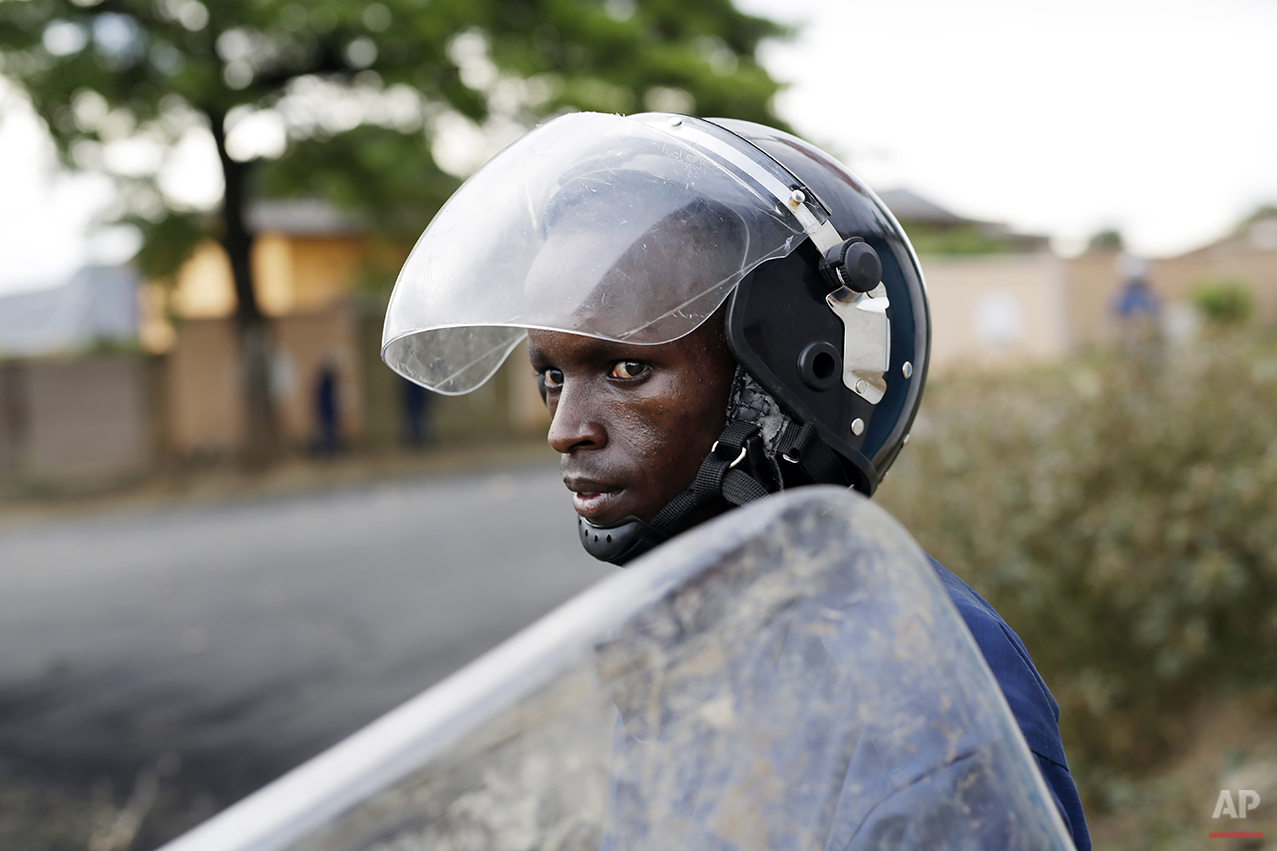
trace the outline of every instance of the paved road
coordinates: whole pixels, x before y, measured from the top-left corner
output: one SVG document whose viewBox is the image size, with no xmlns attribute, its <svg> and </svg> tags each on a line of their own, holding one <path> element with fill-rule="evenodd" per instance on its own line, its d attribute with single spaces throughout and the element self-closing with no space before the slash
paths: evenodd
<svg viewBox="0 0 1277 851">
<path fill-rule="evenodd" d="M 176 777 L 185 801 L 202 794 L 206 809 L 226 804 L 346 735 L 499 642 L 612 570 L 585 557 L 576 540 L 569 496 L 552 466 L 539 465 L 503 472 L 380 484 L 321 494 L 39 524 L 0 530 L 0 768 L 71 785 L 106 776 L 123 785 L 148 765 L 182 766 Z"/>
</svg>

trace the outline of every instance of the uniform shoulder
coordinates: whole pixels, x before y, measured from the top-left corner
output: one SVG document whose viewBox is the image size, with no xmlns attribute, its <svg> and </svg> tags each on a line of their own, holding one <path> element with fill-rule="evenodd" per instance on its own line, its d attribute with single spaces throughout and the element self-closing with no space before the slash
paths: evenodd
<svg viewBox="0 0 1277 851">
<path fill-rule="evenodd" d="M 991 605 L 966 583 L 934 559 L 928 557 L 946 592 L 971 633 L 1003 692 L 1031 750 L 1036 754 L 1063 766 L 1067 765 L 1058 730 L 1059 709 L 1020 638 Z"/>
</svg>

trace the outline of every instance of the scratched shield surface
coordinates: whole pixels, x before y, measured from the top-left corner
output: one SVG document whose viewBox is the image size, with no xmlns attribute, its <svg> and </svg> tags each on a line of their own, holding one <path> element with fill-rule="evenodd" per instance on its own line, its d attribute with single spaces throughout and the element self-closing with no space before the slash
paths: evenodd
<svg viewBox="0 0 1277 851">
<path fill-rule="evenodd" d="M 887 512 L 852 492 L 813 486 L 781 494 L 729 513 L 667 544 L 572 601 L 484 657 L 329 751 L 168 846 L 168 851 L 356 851 L 579 849 L 1067 849 L 1073 846 L 991 674 L 921 550 Z"/>
</svg>

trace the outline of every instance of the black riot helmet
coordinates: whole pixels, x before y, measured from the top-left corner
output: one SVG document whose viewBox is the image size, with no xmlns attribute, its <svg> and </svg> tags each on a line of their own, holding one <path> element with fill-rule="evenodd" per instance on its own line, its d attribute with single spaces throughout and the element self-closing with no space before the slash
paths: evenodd
<svg viewBox="0 0 1277 851">
<path fill-rule="evenodd" d="M 711 500 L 740 504 L 784 487 L 813 483 L 841 484 L 871 495 L 906 440 L 926 378 L 930 330 L 925 288 L 917 260 L 902 229 L 876 195 L 831 156 L 792 135 L 749 122 L 654 113 L 626 117 L 577 112 L 545 123 L 501 152 L 463 185 L 426 229 L 399 275 L 387 313 L 381 353 L 394 371 L 441 394 L 464 394 L 486 382 L 531 327 L 635 344 L 659 344 L 681 338 L 724 308 L 728 347 L 739 365 L 728 404 L 726 429 L 705 460 L 694 484 L 647 523 L 633 517 L 604 528 L 579 519 L 582 542 L 593 555 L 619 565 L 677 533 Z"/>
</svg>

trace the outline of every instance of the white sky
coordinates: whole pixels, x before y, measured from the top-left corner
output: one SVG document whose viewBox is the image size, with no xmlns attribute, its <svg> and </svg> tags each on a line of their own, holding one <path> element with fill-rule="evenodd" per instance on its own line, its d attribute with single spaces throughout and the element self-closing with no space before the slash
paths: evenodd
<svg viewBox="0 0 1277 851">
<path fill-rule="evenodd" d="M 837 0 L 742 0 L 742 6 L 781 19 L 807 22 L 798 40 L 768 49 L 763 61 L 774 75 L 793 84 L 777 109 L 801 134 L 832 149 L 874 188 L 909 187 L 963 215 L 1012 223 L 1023 230 L 1052 235 L 1066 251 L 1102 227 L 1120 227 L 1134 251 L 1152 255 L 1176 254 L 1213 240 L 1261 203 L 1277 199 L 1277 0 Z"/>
<path fill-rule="evenodd" d="M 1277 201 L 1277 0 L 791 0 L 737 0 L 742 7 L 781 20 L 807 23 L 797 40 L 767 47 L 762 58 L 774 75 L 790 84 L 777 109 L 798 131 L 840 156 L 876 189 L 906 186 L 960 213 L 1054 236 L 1063 250 L 1074 250 L 1096 229 L 1119 227 L 1134 250 L 1149 255 L 1179 254 L 1216 238 L 1259 203 Z M 19 103 L 0 95 L 0 292 L 55 281 L 89 259 L 118 260 L 132 248 L 127 239 L 87 236 L 93 215 L 109 200 L 109 188 L 100 177 L 57 175 L 48 141 Z M 206 193 L 211 164 L 199 164 L 212 147 L 193 143 L 186 159 L 192 196 Z"/>
</svg>

